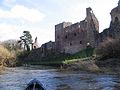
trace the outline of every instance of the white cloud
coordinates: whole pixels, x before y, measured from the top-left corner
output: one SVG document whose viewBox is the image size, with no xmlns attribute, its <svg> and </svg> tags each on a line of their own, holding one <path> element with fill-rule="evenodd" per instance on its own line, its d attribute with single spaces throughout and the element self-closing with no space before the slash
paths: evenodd
<svg viewBox="0 0 120 90">
<path fill-rule="evenodd" d="M 6 19 L 10 18 L 15 19 L 23 19 L 30 22 L 38 22 L 42 20 L 45 16 L 44 14 L 39 11 L 35 9 L 30 9 L 24 6 L 18 5 L 13 6 L 9 11 L 7 11 L 0 9 L 0 18 L 5 18 Z"/>
<path fill-rule="evenodd" d="M 94 14 L 95 14 L 98 19 L 99 22 L 100 32 L 104 30 L 104 29 L 109 27 L 111 19 L 110 13 L 113 8 L 117 6 L 117 2 L 116 1 L 118 0 L 114 1 L 104 0 L 105 1 L 99 0 L 97 1 L 96 1 L 93 3 L 91 5 L 93 9 Z"/>
<path fill-rule="evenodd" d="M 2 41 L 10 39 L 19 39 L 19 38 L 22 34 L 24 30 L 29 30 L 33 38 L 34 41 L 35 37 L 38 37 L 38 41 L 39 45 L 40 45 L 47 42 L 51 40 L 54 40 L 54 30 L 49 30 L 50 29 L 52 28 L 47 29 L 49 28 L 48 27 L 46 28 L 40 28 L 39 26 L 35 27 L 34 26 L 30 27 L 26 26 L 22 26 L 13 24 L 1 23 L 0 26 L 0 41 Z"/>
<path fill-rule="evenodd" d="M 44 43 L 50 40 L 54 40 L 54 25 L 58 23 L 61 23 L 61 21 L 69 21 L 74 23 L 83 20 L 86 16 L 86 8 L 90 6 L 91 7 L 92 7 L 94 13 L 98 19 L 100 23 L 100 30 L 102 31 L 103 29 L 108 27 L 110 23 L 110 14 L 109 14 L 112 8 L 114 8 L 117 4 L 117 0 L 112 1 L 108 0 L 70 0 L 69 2 L 66 0 L 60 0 L 62 1 L 56 0 L 52 0 L 53 4 L 48 3 L 49 0 L 45 0 L 47 1 L 41 5 L 38 4 L 41 4 L 41 0 L 36 3 L 38 3 L 37 6 L 35 1 L 27 0 L 25 0 L 29 2 L 22 5 L 17 5 L 11 4 L 10 0 L 4 0 L 6 1 L 5 5 L 7 3 L 11 5 L 9 8 L 9 10 L 0 9 L 0 22 L 2 22 L 2 24 L 0 24 L 0 40 L 15 39 L 19 39 L 19 36 L 21 36 L 24 29 L 25 30 L 29 30 L 33 36 L 33 39 L 37 36 L 40 44 Z M 45 16 L 45 15 L 38 10 L 37 9 L 33 9 L 36 8 L 42 9 L 46 14 L 46 17 L 43 21 L 43 19 Z M 27 5 L 25 4 L 29 4 L 31 8 L 26 7 Z M 36 6 L 33 8 L 32 8 L 32 3 L 34 4 Z M 17 3 L 17 0 L 12 0 L 13 2 L 16 1 Z M 29 1 L 33 2 L 30 4 Z M 20 1 L 23 2 L 22 0 Z M 51 6 L 48 6 L 49 5 Z M 11 7 L 13 8 L 10 8 Z M 54 8 L 56 9 L 53 9 Z M 3 20 L 5 21 L 2 21 Z M 26 22 L 27 21 L 29 22 Z M 6 23 L 3 23 L 4 22 Z"/>
<path fill-rule="evenodd" d="M 16 0 L 3 0 L 7 3 L 16 2 Z"/>
<path fill-rule="evenodd" d="M 54 41 L 54 35 L 55 37 L 54 33 L 55 35 L 54 31 L 55 30 L 50 27 L 44 28 L 43 28 L 37 27 L 33 27 L 28 29 L 30 32 L 33 38 L 34 41 L 35 37 L 38 37 L 38 41 L 39 45 L 41 45 L 51 40 Z"/>
<path fill-rule="evenodd" d="M 66 3 L 63 7 L 64 7 L 64 16 L 63 16 L 65 21 L 69 21 L 75 23 L 80 21 L 84 19 L 85 19 L 86 15 L 86 9 L 87 7 L 91 7 L 93 10 L 93 11 L 99 22 L 100 30 L 100 32 L 104 29 L 109 27 L 110 21 L 111 21 L 110 12 L 113 8 L 117 6 L 117 0 L 116 1 L 114 0 L 115 1 L 106 0 L 102 1 L 104 0 L 92 0 L 94 1 L 90 0 L 84 0 L 86 1 L 78 0 L 72 0 L 68 2 L 63 2 Z"/>
<path fill-rule="evenodd" d="M 18 39 L 19 37 L 19 35 L 20 27 L 12 24 L 1 23 L 0 26 L 0 40 L 14 39 Z"/>
<path fill-rule="evenodd" d="M 4 34 L 9 33 L 14 30 L 16 30 L 16 26 L 15 26 L 11 24 L 1 23 L 0 26 L 0 34 Z"/>
</svg>

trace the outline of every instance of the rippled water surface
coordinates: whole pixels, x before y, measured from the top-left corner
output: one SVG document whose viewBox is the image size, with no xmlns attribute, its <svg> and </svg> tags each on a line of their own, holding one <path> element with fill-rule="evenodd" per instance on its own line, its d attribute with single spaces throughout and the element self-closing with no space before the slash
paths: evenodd
<svg viewBox="0 0 120 90">
<path fill-rule="evenodd" d="M 44 86 L 47 90 L 120 90 L 120 76 L 118 75 L 111 75 L 99 74 L 95 74 L 83 72 L 77 72 L 69 71 L 63 72 L 56 69 L 48 69 L 44 68 L 40 69 L 40 68 L 38 69 L 34 68 L 19 67 L 15 68 L 12 68 L 8 69 L 8 71 L 1 75 L 0 76 L 0 90 L 24 90 L 28 82 L 34 78 L 38 79 Z"/>
</svg>

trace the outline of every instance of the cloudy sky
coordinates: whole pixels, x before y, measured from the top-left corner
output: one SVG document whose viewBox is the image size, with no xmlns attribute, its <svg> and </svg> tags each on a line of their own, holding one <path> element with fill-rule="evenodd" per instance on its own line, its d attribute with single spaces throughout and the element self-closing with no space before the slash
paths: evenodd
<svg viewBox="0 0 120 90">
<path fill-rule="evenodd" d="M 0 41 L 6 40 L 9 39 L 19 39 L 19 38 L 24 30 L 28 30 L 32 34 L 33 38 L 38 37 L 38 40 L 40 45 L 51 40 L 54 41 L 54 31 L 55 33 L 54 25 L 55 25 L 64 21 L 68 21 L 73 23 L 78 22 L 82 20 L 86 17 L 86 9 L 87 7 L 91 7 L 92 8 L 94 13 L 98 19 L 99 20 L 100 28 L 100 32 L 105 28 L 109 27 L 110 22 L 111 18 L 109 12 L 110 14 L 111 9 L 112 9 L 117 6 L 118 0 L 0 0 Z"/>
</svg>

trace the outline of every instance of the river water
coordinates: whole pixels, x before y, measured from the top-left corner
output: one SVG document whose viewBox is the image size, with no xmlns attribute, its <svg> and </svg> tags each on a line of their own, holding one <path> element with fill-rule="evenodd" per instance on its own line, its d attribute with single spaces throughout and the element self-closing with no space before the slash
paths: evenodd
<svg viewBox="0 0 120 90">
<path fill-rule="evenodd" d="M 97 74 L 89 73 L 85 72 L 75 71 L 60 71 L 56 69 L 41 68 L 29 67 L 17 67 L 15 68 L 11 68 L 6 71 L 6 72 L 1 75 L 0 76 L 0 90 L 24 90 L 24 89 L 29 81 L 35 78 L 39 80 L 44 86 L 46 89 L 47 90 L 120 90 L 120 77 L 119 75 L 115 75 Z"/>
</svg>

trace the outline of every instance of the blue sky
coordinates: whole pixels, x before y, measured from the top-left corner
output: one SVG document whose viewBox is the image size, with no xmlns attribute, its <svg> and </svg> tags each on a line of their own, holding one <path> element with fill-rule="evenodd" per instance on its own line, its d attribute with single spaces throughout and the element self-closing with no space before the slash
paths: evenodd
<svg viewBox="0 0 120 90">
<path fill-rule="evenodd" d="M 54 27 L 55 25 L 64 21 L 73 23 L 82 21 L 86 16 L 86 9 L 87 7 L 91 7 L 94 13 L 98 19 L 99 20 L 100 28 L 100 32 L 104 29 L 109 27 L 110 21 L 111 20 L 110 13 L 111 9 L 112 9 L 117 6 L 118 0 L 0 0 L 0 41 L 1 41 L 9 39 L 19 39 L 19 38 L 22 34 L 23 31 L 26 30 L 30 31 L 33 37 L 33 39 L 37 36 L 40 45 L 51 40 L 54 41 L 54 37 L 55 31 Z"/>
</svg>

